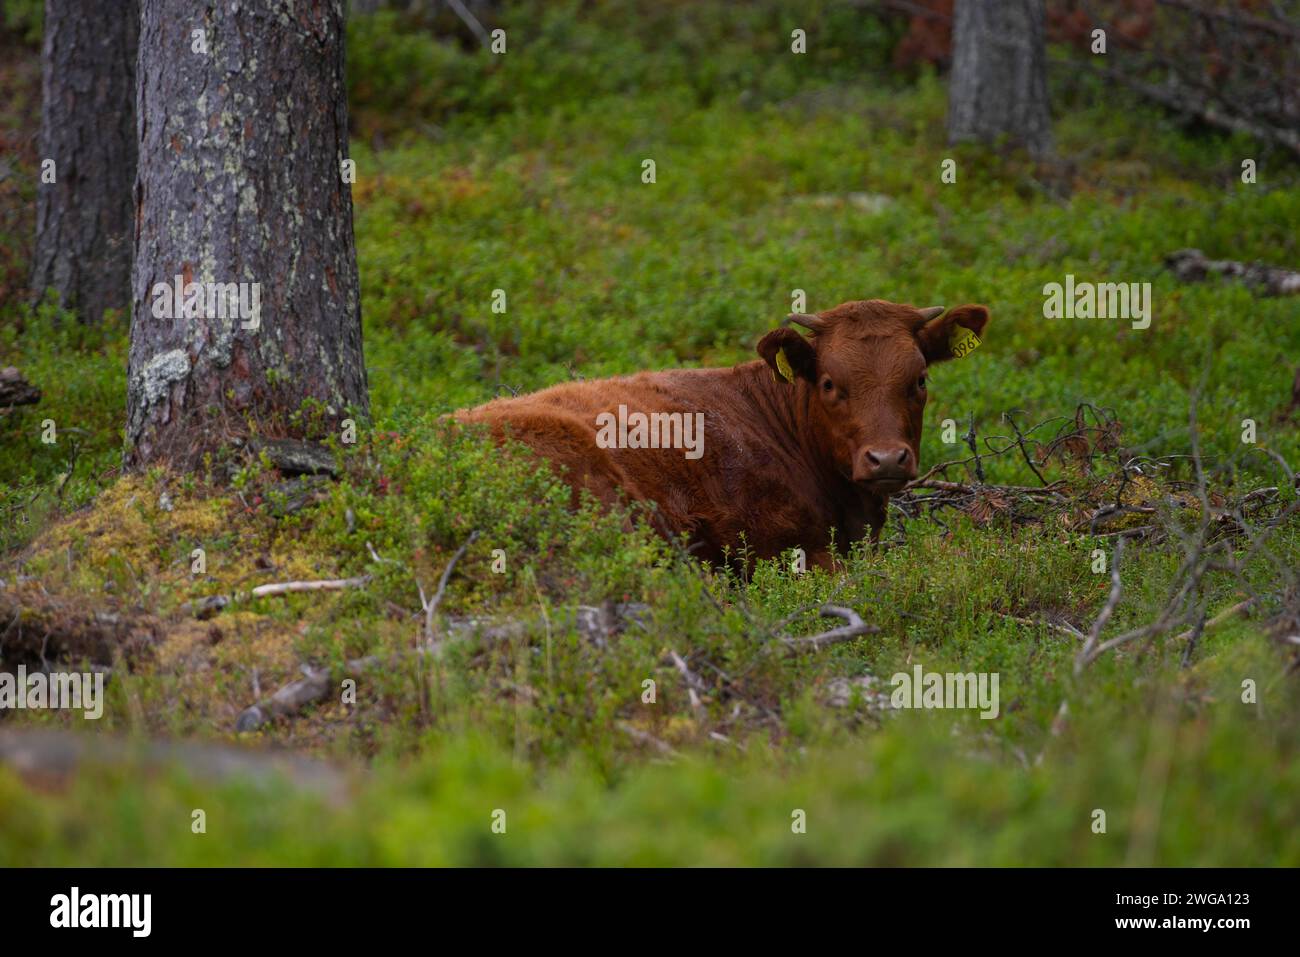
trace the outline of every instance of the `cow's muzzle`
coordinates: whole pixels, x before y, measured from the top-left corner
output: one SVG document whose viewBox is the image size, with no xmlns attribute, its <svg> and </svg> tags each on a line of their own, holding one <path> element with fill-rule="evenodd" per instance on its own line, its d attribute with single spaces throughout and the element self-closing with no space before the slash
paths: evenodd
<svg viewBox="0 0 1300 957">
<path fill-rule="evenodd" d="M 909 447 L 904 445 L 892 447 L 863 447 L 855 458 L 853 480 L 868 486 L 871 490 L 884 493 L 897 491 L 917 476 L 916 458 Z"/>
</svg>

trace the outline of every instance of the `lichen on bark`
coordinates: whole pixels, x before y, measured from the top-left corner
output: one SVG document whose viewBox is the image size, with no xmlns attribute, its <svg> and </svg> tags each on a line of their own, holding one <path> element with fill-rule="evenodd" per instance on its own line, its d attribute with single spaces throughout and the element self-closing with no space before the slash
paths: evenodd
<svg viewBox="0 0 1300 957">
<path fill-rule="evenodd" d="M 184 0 L 142 0 L 139 114 L 141 162 L 136 184 L 137 219 L 130 362 L 127 465 L 138 467 L 161 458 L 183 467 L 194 464 L 217 443 L 255 427 L 259 434 L 310 437 L 290 417 L 308 399 L 328 410 L 321 428 L 332 429 L 347 409 L 368 413 L 350 189 L 339 173 L 339 158 L 348 156 L 346 103 L 343 76 L 343 3 L 339 0 L 306 5 L 279 0 L 257 0 L 195 8 Z M 154 316 L 153 292 L 179 275 L 183 284 L 258 284 L 260 322 L 208 313 Z M 194 52 L 195 30 L 201 30 L 205 52 Z M 178 350 L 189 367 L 175 378 L 181 367 Z"/>
</svg>

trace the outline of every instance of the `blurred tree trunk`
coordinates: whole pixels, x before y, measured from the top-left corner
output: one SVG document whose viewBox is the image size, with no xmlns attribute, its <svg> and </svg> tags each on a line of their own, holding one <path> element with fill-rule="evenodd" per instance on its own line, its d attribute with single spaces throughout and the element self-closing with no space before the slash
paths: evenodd
<svg viewBox="0 0 1300 957">
<path fill-rule="evenodd" d="M 131 240 L 134 210 L 131 193 L 136 171 L 135 76 L 139 11 L 136 0 L 45 0 L 42 76 L 41 176 L 37 195 L 37 220 L 31 286 L 38 301 L 52 287 L 63 305 L 76 310 L 82 323 L 98 322 L 107 308 L 125 309 L 130 303 Z"/>
<path fill-rule="evenodd" d="M 126 465 L 137 468 L 159 460 L 190 468 L 227 439 L 248 434 L 253 422 L 262 436 L 314 438 L 336 433 L 342 418 L 368 413 L 350 188 L 342 172 L 348 156 L 343 0 L 306 4 L 283 0 L 256 0 L 195 6 L 190 0 L 142 0 L 138 110 L 141 135 L 128 393 Z M 306 417 L 292 416 L 306 403 L 316 411 Z"/>
<path fill-rule="evenodd" d="M 991 143 L 1002 137 L 1015 144 L 1026 146 L 1033 156 L 1050 154 L 1052 143 L 1046 73 L 1043 0 L 957 0 L 954 15 L 952 68 L 950 78 L 948 129 L 950 143 L 969 141 Z"/>
</svg>

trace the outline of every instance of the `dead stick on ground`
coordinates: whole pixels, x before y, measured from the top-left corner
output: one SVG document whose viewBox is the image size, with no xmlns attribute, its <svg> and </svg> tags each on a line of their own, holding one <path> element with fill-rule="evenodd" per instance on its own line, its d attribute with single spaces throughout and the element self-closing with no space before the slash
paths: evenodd
<svg viewBox="0 0 1300 957">
<path fill-rule="evenodd" d="M 254 597 L 267 597 L 299 592 L 341 590 L 351 587 L 359 587 L 368 583 L 372 579 L 368 575 L 353 578 L 329 580 L 305 581 L 297 581 L 268 584 L 255 587 L 250 594 Z"/>
<path fill-rule="evenodd" d="M 1121 537 L 1117 539 L 1115 551 L 1111 563 L 1111 588 L 1106 602 L 1095 620 L 1086 637 L 1084 645 L 1076 657 L 1074 668 L 1075 676 L 1079 675 L 1087 664 L 1091 663 L 1102 632 L 1119 602 L 1122 592 L 1122 582 L 1120 574 L 1120 562 L 1123 552 L 1125 539 Z"/>
<path fill-rule="evenodd" d="M 1255 603 L 1256 598 L 1249 598 L 1233 605 L 1222 611 L 1204 623 L 1200 631 L 1206 631 L 1217 626 L 1246 611 Z M 1173 641 L 1184 641 L 1192 638 L 1197 629 L 1195 627 L 1185 631 L 1174 637 Z"/>
<path fill-rule="evenodd" d="M 839 617 L 850 623 L 844 626 L 814 635 L 795 638 L 783 638 L 782 641 L 788 652 L 797 652 L 805 650 L 819 650 L 824 647 L 850 640 L 861 635 L 879 633 L 880 628 L 875 625 L 864 623 L 859 614 L 848 607 L 826 604 L 821 607 L 820 611 L 823 617 Z"/>
<path fill-rule="evenodd" d="M 254 730 L 272 718 L 292 716 L 307 706 L 325 699 L 333 685 L 330 668 L 312 666 L 305 663 L 300 667 L 304 677 L 293 680 L 276 691 L 267 699 L 258 701 L 240 714 L 237 724 L 238 731 Z M 448 630 L 453 637 L 472 638 L 484 644 L 513 641 L 540 627 L 540 623 L 511 619 L 471 619 L 451 619 Z M 382 665 L 392 670 L 411 660 L 411 656 L 422 659 L 436 654 L 436 649 L 424 645 L 398 653 L 396 657 L 388 658 L 372 655 L 347 661 L 344 667 L 346 674 L 358 678 L 369 669 Z M 577 606 L 564 620 L 566 624 L 573 622 L 586 637 L 592 638 L 591 628 L 598 620 L 599 609 L 593 606 Z M 692 673 L 699 689 L 706 690 L 704 682 Z M 260 699 L 260 688 L 254 694 Z"/>
<path fill-rule="evenodd" d="M 1050 737 L 1059 738 L 1063 733 L 1068 723 L 1069 715 L 1069 708 L 1068 699 L 1063 699 L 1054 717 L 1049 730 Z M 1032 763 L 1035 768 L 1041 765 L 1048 746 L 1045 742 Z"/>
<path fill-rule="evenodd" d="M 1064 480 L 1059 480 L 1045 487 L 998 485 L 989 485 L 971 486 L 966 484 L 930 479 L 914 481 L 908 484 L 907 490 L 921 488 L 960 493 L 973 493 L 977 491 L 987 491 L 1024 494 L 1030 496 L 1055 496 L 1060 494 L 1059 490 Z"/>
<path fill-rule="evenodd" d="M 1012 415 L 1009 411 L 1004 413 L 1004 417 L 1011 425 L 1016 435 L 1016 442 L 1026 463 L 1043 486 L 1051 485 L 1043 476 L 1026 448 L 1024 437 Z"/>
<path fill-rule="evenodd" d="M 1040 626 L 1049 628 L 1075 639 L 1086 640 L 1087 636 L 1078 629 L 1066 622 L 1057 622 L 1042 618 L 1037 619 L 1013 615 L 1006 613 L 996 612 L 999 616 L 1012 621 L 1029 626 Z"/>
<path fill-rule="evenodd" d="M 304 663 L 301 669 L 304 676 L 281 687 L 268 698 L 253 705 L 241 712 L 236 722 L 236 731 L 245 732 L 256 730 L 275 716 L 286 716 L 295 714 L 310 704 L 318 702 L 327 697 L 333 684 L 329 668 L 314 669 Z M 345 671 L 356 678 L 382 660 L 377 655 L 348 661 Z"/>
<path fill-rule="evenodd" d="M 665 742 L 625 721 L 621 721 L 616 724 L 618 728 L 638 742 L 649 745 L 662 754 L 671 757 L 676 755 L 675 750 Z"/>
<path fill-rule="evenodd" d="M 442 573 L 437 590 L 429 601 L 424 605 L 425 617 L 425 629 L 427 640 L 432 643 L 434 639 L 434 615 L 444 595 L 451 574 L 472 543 L 476 540 L 479 534 L 477 530 L 473 530 L 466 540 L 454 554 Z"/>
<path fill-rule="evenodd" d="M 1213 272 L 1239 279 L 1271 296 L 1282 296 L 1300 293 L 1300 271 L 1254 262 L 1250 263 L 1228 260 L 1209 260 L 1199 249 L 1183 249 L 1166 256 L 1166 265 L 1181 280 L 1187 282 L 1202 280 Z"/>
<path fill-rule="evenodd" d="M 700 695 L 705 690 L 702 682 L 691 670 L 684 659 L 674 651 L 670 649 L 669 654 L 670 660 L 682 676 L 687 686 L 689 701 L 693 710 L 699 711 L 703 707 Z"/>
</svg>

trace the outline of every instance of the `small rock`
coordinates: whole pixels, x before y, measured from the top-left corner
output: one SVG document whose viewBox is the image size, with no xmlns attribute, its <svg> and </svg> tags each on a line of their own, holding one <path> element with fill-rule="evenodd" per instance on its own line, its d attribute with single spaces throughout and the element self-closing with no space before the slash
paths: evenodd
<svg viewBox="0 0 1300 957">
<path fill-rule="evenodd" d="M 331 480 L 325 476 L 306 475 L 290 479 L 272 486 L 269 493 L 272 514 L 278 518 L 293 514 L 310 505 L 315 504 L 328 495 L 326 488 Z"/>
<path fill-rule="evenodd" d="M 254 705 L 244 710 L 238 717 L 236 724 L 236 732 L 245 733 L 255 731 L 267 721 L 267 717 L 260 707 Z"/>
<path fill-rule="evenodd" d="M 226 595 L 215 595 L 206 597 L 197 602 L 186 602 L 181 607 L 182 613 L 191 614 L 202 621 L 213 617 L 230 603 L 230 597 Z"/>
<path fill-rule="evenodd" d="M 891 707 L 889 694 L 878 690 L 879 683 L 873 675 L 864 675 L 853 679 L 843 678 L 835 678 L 828 682 L 826 689 L 826 703 L 832 707 L 841 708 L 850 706 L 856 692 L 869 710 L 886 710 Z"/>
<path fill-rule="evenodd" d="M 259 456 L 264 451 L 274 466 L 286 476 L 303 475 L 326 475 L 335 476 L 337 472 L 332 454 L 322 446 L 312 443 L 289 439 L 254 439 L 249 442 L 250 451 Z"/>
</svg>

